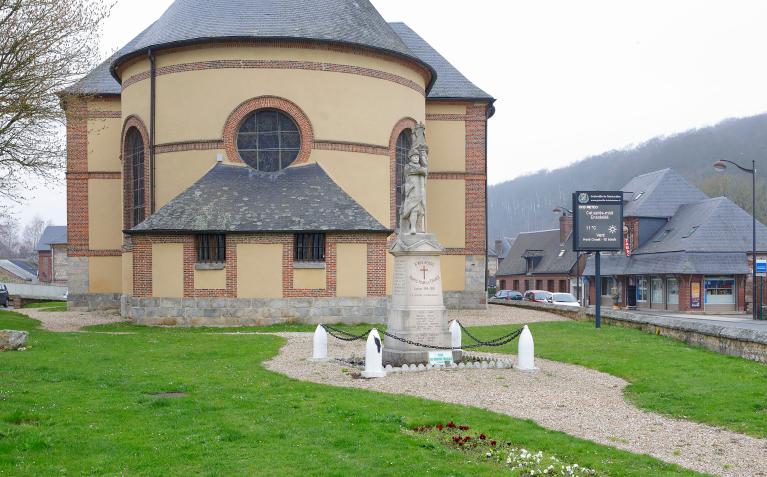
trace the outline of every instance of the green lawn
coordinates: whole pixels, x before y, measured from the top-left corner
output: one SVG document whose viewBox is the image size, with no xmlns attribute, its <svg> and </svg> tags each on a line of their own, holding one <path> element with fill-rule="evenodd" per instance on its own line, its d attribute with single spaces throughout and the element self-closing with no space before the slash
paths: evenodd
<svg viewBox="0 0 767 477">
<path fill-rule="evenodd" d="M 591 322 L 548 322 L 529 325 L 535 341 L 535 355 L 539 357 L 586 366 L 623 378 L 631 383 L 626 390 L 628 398 L 639 407 L 672 416 L 715 425 L 760 437 L 767 437 L 767 366 L 740 358 L 722 355 L 702 348 L 691 347 L 675 340 L 617 326 L 605 326 L 597 331 Z M 513 326 L 499 327 L 472 328 L 478 338 L 487 339 L 517 328 Z M 517 341 L 503 347 L 491 350 L 516 353 Z"/>
<path fill-rule="evenodd" d="M 68 311 L 67 302 L 63 301 L 47 301 L 43 302 L 39 302 L 29 303 L 22 306 L 22 308 L 30 308 L 41 309 L 41 311 L 52 312 Z"/>
<path fill-rule="evenodd" d="M 0 475 L 410 475 L 451 475 L 458 476 L 515 475 L 506 470 L 406 432 L 410 426 L 454 420 L 528 449 L 551 453 L 568 462 L 589 466 L 611 476 L 699 475 L 658 461 L 542 429 L 533 423 L 477 409 L 416 399 L 294 381 L 263 369 L 260 362 L 276 354 L 283 339 L 266 335 L 225 336 L 211 331 L 129 327 L 136 334 L 51 333 L 36 329 L 36 322 L 11 312 L 0 312 L 0 328 L 32 330 L 28 351 L 0 353 Z M 176 399 L 157 398 L 152 393 L 180 391 L 189 395 Z M 123 324 L 115 328 L 127 331 Z"/>
</svg>

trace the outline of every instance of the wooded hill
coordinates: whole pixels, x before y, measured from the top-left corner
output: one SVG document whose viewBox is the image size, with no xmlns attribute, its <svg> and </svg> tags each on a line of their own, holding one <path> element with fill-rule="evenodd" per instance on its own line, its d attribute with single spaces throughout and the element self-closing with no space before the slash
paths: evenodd
<svg viewBox="0 0 767 477">
<path fill-rule="evenodd" d="M 571 208 L 571 193 L 576 190 L 602 190 L 619 189 L 634 176 L 665 168 L 673 168 L 711 197 L 726 196 L 746 210 L 751 211 L 751 176 L 732 168 L 723 173 L 714 170 L 711 164 L 720 159 L 730 159 L 750 168 L 752 158 L 757 161 L 757 219 L 767 224 L 767 113 L 758 116 L 726 120 L 714 126 L 692 130 L 670 136 L 654 138 L 638 146 L 623 150 L 615 150 L 581 160 L 566 167 L 550 171 L 541 171 L 490 187 L 488 194 L 489 243 L 503 236 L 512 238 L 521 232 L 558 228 L 558 216 L 551 210 L 560 204 Z"/>
</svg>

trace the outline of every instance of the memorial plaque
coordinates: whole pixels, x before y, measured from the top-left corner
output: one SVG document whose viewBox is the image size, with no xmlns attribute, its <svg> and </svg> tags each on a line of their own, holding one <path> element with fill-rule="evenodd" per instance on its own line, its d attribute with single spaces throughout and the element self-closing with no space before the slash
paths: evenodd
<svg viewBox="0 0 767 477">
<path fill-rule="evenodd" d="M 623 243 L 623 191 L 578 191 L 573 194 L 573 251 L 622 251 Z"/>
</svg>

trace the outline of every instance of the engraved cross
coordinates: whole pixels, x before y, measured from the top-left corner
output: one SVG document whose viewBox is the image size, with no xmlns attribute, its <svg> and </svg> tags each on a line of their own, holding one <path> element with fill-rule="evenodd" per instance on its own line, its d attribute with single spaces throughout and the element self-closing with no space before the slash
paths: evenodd
<svg viewBox="0 0 767 477">
<path fill-rule="evenodd" d="M 423 278 L 425 281 L 426 275 L 427 270 L 428 272 L 428 268 L 424 265 L 422 269 L 419 270 L 423 272 Z"/>
</svg>

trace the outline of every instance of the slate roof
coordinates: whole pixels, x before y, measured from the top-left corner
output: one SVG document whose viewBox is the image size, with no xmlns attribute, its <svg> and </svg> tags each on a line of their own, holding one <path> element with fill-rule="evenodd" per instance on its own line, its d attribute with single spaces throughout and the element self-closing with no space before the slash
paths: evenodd
<svg viewBox="0 0 767 477">
<path fill-rule="evenodd" d="M 34 276 L 37 276 L 38 268 L 37 264 L 31 262 L 26 260 L 16 259 L 9 259 L 9 261 L 18 267 L 21 268 L 29 273 Z"/>
<path fill-rule="evenodd" d="M 472 83 L 446 59 L 405 23 L 395 22 L 390 24 L 393 29 L 416 56 L 426 63 L 432 66 L 437 72 L 437 79 L 428 95 L 428 99 L 473 99 L 493 101 L 493 97 Z"/>
<path fill-rule="evenodd" d="M 689 252 L 670 252 L 666 253 L 627 256 L 623 255 L 601 255 L 600 272 L 602 276 L 631 275 L 672 274 L 739 275 L 750 273 L 746 254 L 737 252 L 733 253 L 719 252 L 709 253 Z M 588 258 L 583 274 L 585 276 L 591 276 L 595 275 L 594 264 L 594 256 Z"/>
<path fill-rule="evenodd" d="M 705 194 L 694 186 L 672 169 L 664 169 L 635 177 L 620 190 L 625 192 L 624 217 L 654 217 L 667 218 L 673 216 L 681 205 L 697 202 L 708 198 Z"/>
<path fill-rule="evenodd" d="M 21 267 L 20 267 L 10 260 L 0 260 L 0 268 L 1 268 L 21 279 L 29 281 L 36 279 L 36 272 L 32 273 Z"/>
<path fill-rule="evenodd" d="M 345 231 L 392 232 L 374 218 L 335 183 L 318 164 L 314 164 L 298 167 L 291 167 L 275 173 L 258 172 L 249 167 L 218 163 L 208 173 L 146 220 L 128 233 L 166 232 L 282 232 L 315 231 Z"/>
<path fill-rule="evenodd" d="M 494 101 L 492 97 L 472 83 L 430 45 L 404 23 L 386 23 L 368 1 L 356 1 L 364 12 L 374 12 L 368 18 L 372 24 L 362 21 L 363 25 L 351 35 L 343 38 L 344 43 L 355 43 L 355 37 L 361 42 L 369 35 L 382 37 L 380 42 L 376 40 L 371 42 L 383 45 L 389 43 L 395 53 L 414 58 L 424 63 L 436 72 L 436 78 L 428 94 L 428 99 L 469 99 Z M 171 6 L 165 14 L 141 33 L 76 83 L 63 91 L 72 94 L 101 95 L 121 95 L 121 86 L 112 75 L 111 66 L 118 60 L 140 51 L 147 45 L 160 40 L 166 36 L 160 31 L 163 25 L 183 15 L 200 17 L 202 10 L 186 9 L 191 0 L 179 0 Z M 182 24 L 179 31 L 174 34 L 200 37 L 201 42 L 203 34 L 211 34 L 208 29 L 215 28 L 220 33 L 217 38 L 232 37 L 233 34 L 224 34 L 230 25 L 218 21 L 212 22 L 203 17 L 197 19 L 205 25 L 204 29 L 189 32 L 189 24 Z M 268 30 L 259 30 L 258 22 L 248 26 L 242 22 L 254 17 L 235 15 L 236 19 L 234 32 L 249 32 L 249 37 L 262 37 Z M 294 28 L 281 25 L 283 36 L 291 38 L 302 34 L 301 25 Z M 327 2 L 310 3 L 312 6 L 321 5 L 324 10 L 352 0 L 333 0 L 329 6 Z M 242 9 L 243 1 L 227 2 L 228 11 L 237 6 Z M 268 16 L 264 10 L 259 21 L 264 22 Z M 276 3 L 285 4 L 302 2 L 282 0 Z M 193 0 L 206 5 L 219 3 Z M 366 34 L 364 28 L 372 28 L 375 32 Z M 349 25 L 339 25 L 340 29 L 349 29 Z M 320 28 L 322 25 L 308 25 L 312 28 Z M 276 28 L 270 20 L 268 28 Z M 175 11 L 182 7 L 186 13 Z M 334 18 L 331 23 L 337 23 L 339 18 Z M 317 12 L 318 7 L 308 11 Z M 273 7 L 275 2 L 267 3 Z M 333 16 L 326 14 L 319 17 Z"/>
<path fill-rule="evenodd" d="M 495 276 L 518 275 L 523 275 L 527 273 L 527 266 L 525 256 L 535 256 L 532 273 L 537 274 L 569 273 L 577 262 L 577 254 L 572 249 L 572 233 L 564 244 L 560 242 L 560 230 L 554 230 L 520 233 L 514 242 L 506 258 L 501 263 Z"/>
<path fill-rule="evenodd" d="M 47 226 L 43 233 L 35 248 L 36 251 L 47 251 L 51 250 L 50 245 L 61 244 L 67 244 L 67 226 Z"/>
</svg>

